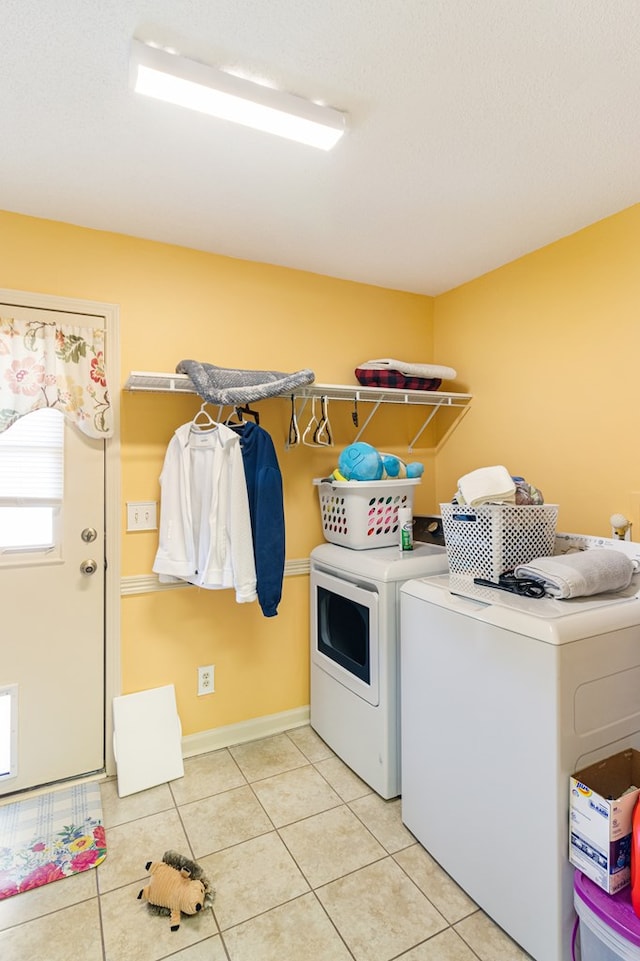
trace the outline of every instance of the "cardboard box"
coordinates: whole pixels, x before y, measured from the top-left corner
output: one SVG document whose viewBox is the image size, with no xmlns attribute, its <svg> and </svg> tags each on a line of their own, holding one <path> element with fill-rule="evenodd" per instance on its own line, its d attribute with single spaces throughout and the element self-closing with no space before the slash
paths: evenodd
<svg viewBox="0 0 640 961">
<path fill-rule="evenodd" d="M 640 794 L 640 751 L 628 749 L 579 771 L 570 777 L 570 827 L 569 858 L 572 864 L 609 894 L 619 891 L 630 883 L 630 862 L 632 818 L 634 808 Z"/>
</svg>

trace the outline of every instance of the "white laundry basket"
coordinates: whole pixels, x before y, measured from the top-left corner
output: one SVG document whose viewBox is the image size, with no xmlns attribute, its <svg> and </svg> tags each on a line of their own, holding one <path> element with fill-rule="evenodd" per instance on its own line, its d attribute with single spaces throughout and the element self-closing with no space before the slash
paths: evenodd
<svg viewBox="0 0 640 961">
<path fill-rule="evenodd" d="M 420 482 L 420 478 L 362 482 L 316 479 L 312 482 L 318 487 L 324 537 L 329 542 L 358 550 L 400 545 L 400 529 L 398 515 L 400 508 L 413 508 L 414 489 Z"/>
<path fill-rule="evenodd" d="M 537 557 L 553 555 L 558 512 L 558 505 L 485 505 L 473 507 L 449 503 L 440 505 L 445 543 L 451 573 L 484 578 L 497 582 L 500 575 Z"/>
</svg>

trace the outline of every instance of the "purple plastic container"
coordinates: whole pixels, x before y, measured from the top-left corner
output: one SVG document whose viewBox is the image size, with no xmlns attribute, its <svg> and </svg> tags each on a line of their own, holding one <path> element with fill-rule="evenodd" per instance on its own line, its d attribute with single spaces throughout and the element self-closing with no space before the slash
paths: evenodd
<svg viewBox="0 0 640 961">
<path fill-rule="evenodd" d="M 608 958 L 640 959 L 640 918 L 636 915 L 631 902 L 631 888 L 628 886 L 614 894 L 609 894 L 577 870 L 574 876 L 574 903 L 581 920 L 581 941 L 584 930 L 583 925 L 585 912 L 580 910 L 583 904 L 594 918 L 594 925 L 586 925 L 591 936 L 598 937 L 593 928 L 601 929 L 602 951 L 594 955 L 598 958 Z"/>
</svg>

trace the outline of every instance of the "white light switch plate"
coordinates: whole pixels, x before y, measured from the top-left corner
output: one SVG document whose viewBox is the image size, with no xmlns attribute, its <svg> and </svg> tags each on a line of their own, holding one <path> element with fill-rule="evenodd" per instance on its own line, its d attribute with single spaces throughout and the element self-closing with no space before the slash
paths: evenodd
<svg viewBox="0 0 640 961">
<path fill-rule="evenodd" d="M 157 502 L 127 502 L 127 531 L 132 531 L 153 530 L 157 529 Z"/>
</svg>

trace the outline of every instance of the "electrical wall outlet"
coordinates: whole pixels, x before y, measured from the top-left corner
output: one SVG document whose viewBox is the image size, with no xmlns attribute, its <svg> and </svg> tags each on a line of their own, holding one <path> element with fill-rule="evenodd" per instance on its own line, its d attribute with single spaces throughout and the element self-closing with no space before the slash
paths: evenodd
<svg viewBox="0 0 640 961">
<path fill-rule="evenodd" d="M 214 684 L 214 665 L 198 666 L 198 696 L 214 693 L 215 689 Z"/>
</svg>

